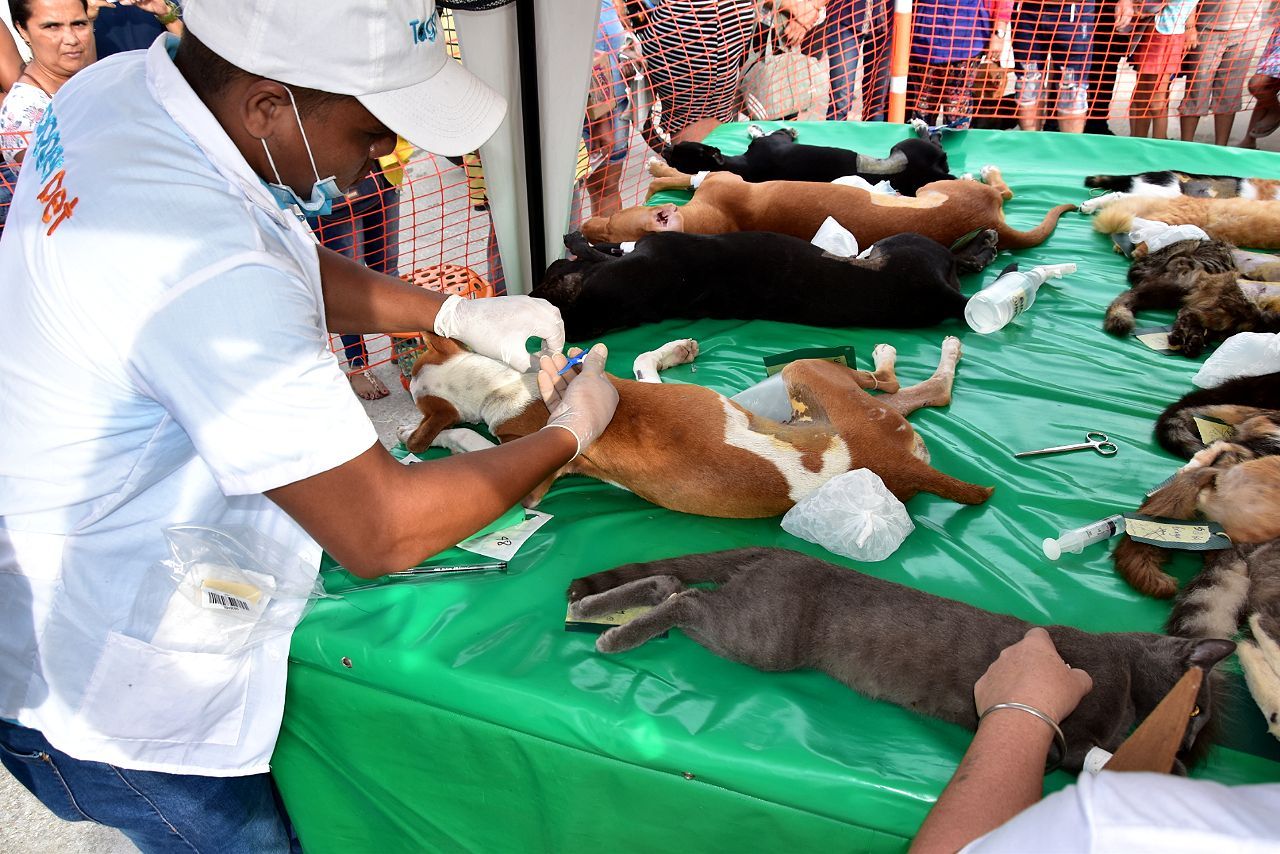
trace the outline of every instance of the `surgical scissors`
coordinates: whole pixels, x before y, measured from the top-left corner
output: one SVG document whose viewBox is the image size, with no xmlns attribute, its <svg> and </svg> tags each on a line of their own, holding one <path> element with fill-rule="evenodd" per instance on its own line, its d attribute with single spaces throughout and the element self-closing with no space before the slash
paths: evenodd
<svg viewBox="0 0 1280 854">
<path fill-rule="evenodd" d="M 1118 447 L 1106 434 L 1096 431 L 1088 431 L 1086 435 L 1086 441 L 1082 443 L 1052 447 L 1022 452 L 1013 454 L 1015 458 L 1074 451 L 1091 448 L 1101 455 L 1109 457 L 1115 455 L 1118 451 Z"/>
</svg>

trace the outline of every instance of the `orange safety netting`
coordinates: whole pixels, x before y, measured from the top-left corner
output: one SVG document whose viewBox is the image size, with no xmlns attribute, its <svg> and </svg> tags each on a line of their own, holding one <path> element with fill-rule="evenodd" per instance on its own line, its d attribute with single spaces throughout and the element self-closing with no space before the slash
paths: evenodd
<svg viewBox="0 0 1280 854">
<path fill-rule="evenodd" d="M 1050 0 L 916 0 L 909 14 L 896 14 L 893 0 L 601 0 L 573 222 L 640 202 L 649 183 L 643 163 L 672 142 L 700 139 L 718 123 L 737 120 L 891 120 L 895 93 L 901 100 L 902 118 L 980 128 L 1023 128 L 1165 136 L 1194 135 L 1201 117 L 1219 115 L 1225 131 L 1236 114 L 1261 104 L 1254 122 L 1259 131 L 1280 122 L 1280 107 L 1266 113 L 1280 84 L 1280 3 L 1275 0 L 1147 0 L 1067 3 Z M 1244 122 L 1230 141 L 1240 140 Z"/>
</svg>

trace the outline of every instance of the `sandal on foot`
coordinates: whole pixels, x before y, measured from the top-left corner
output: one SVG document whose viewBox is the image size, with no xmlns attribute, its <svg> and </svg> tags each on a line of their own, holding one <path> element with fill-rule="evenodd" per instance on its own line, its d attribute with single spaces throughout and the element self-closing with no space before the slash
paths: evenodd
<svg viewBox="0 0 1280 854">
<path fill-rule="evenodd" d="M 351 373 L 348 378 L 354 393 L 362 399 L 372 401 L 388 396 L 390 392 L 384 384 L 369 370 L 365 369 Z"/>
<path fill-rule="evenodd" d="M 1254 121 L 1252 125 L 1247 131 L 1247 135 L 1256 139 L 1268 136 L 1280 127 L 1280 106 L 1268 108 Z"/>
</svg>

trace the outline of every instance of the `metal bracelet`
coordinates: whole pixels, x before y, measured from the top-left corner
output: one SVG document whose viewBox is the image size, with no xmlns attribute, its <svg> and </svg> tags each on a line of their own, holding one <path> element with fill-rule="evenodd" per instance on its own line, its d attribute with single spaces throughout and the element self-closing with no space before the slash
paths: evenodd
<svg viewBox="0 0 1280 854">
<path fill-rule="evenodd" d="M 1002 709 L 1017 709 L 1033 715 L 1049 725 L 1053 731 L 1055 742 L 1059 750 L 1058 760 L 1051 765 L 1047 764 L 1046 773 L 1056 769 L 1065 758 L 1067 749 L 1065 738 L 1059 724 L 1044 712 L 1029 705 L 1015 702 L 1005 702 L 993 705 L 980 714 L 978 721 L 980 726 L 982 720 L 991 712 Z"/>
</svg>

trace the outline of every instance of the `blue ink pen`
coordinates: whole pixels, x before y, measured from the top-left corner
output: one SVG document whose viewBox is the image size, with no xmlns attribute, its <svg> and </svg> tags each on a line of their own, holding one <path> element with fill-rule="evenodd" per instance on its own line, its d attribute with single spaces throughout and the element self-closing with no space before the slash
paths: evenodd
<svg viewBox="0 0 1280 854">
<path fill-rule="evenodd" d="M 563 375 L 575 366 L 580 365 L 588 354 L 589 350 L 585 350 L 570 358 L 564 367 L 558 371 L 558 375 Z"/>
</svg>

